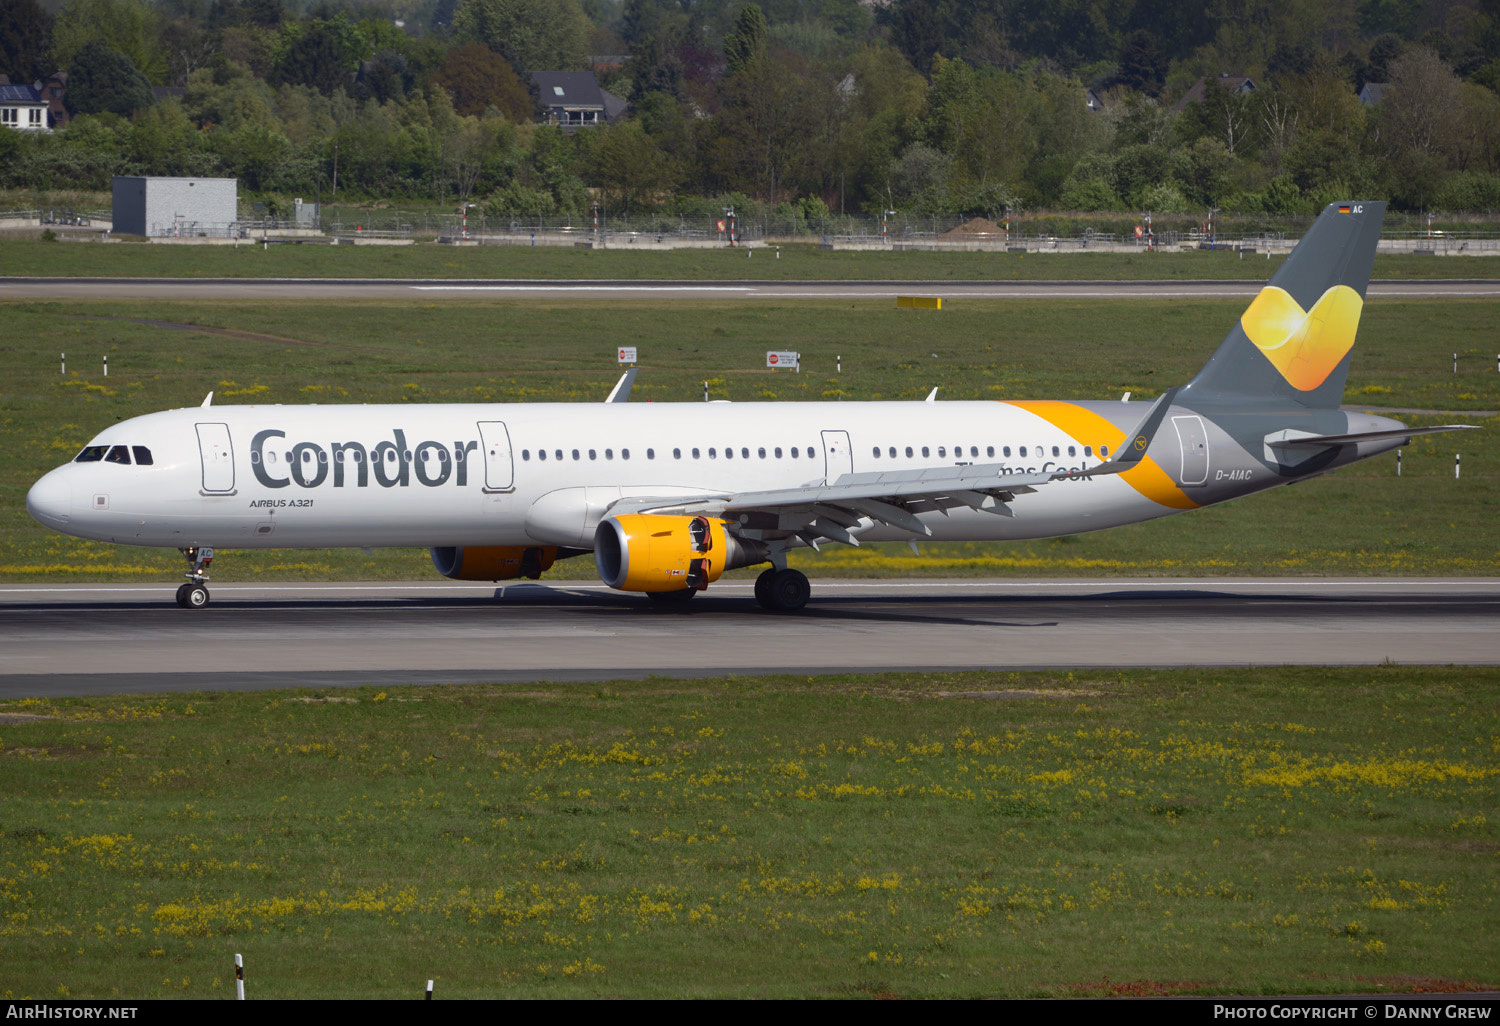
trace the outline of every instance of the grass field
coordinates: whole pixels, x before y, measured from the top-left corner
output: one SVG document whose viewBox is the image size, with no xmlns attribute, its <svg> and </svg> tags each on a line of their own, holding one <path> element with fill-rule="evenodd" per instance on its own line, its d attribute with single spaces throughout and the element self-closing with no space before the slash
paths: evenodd
<svg viewBox="0 0 1500 1026">
<path fill-rule="evenodd" d="M 197 403 L 212 389 L 217 403 L 601 401 L 618 374 L 614 346 L 637 344 L 644 365 L 632 401 L 697 401 L 707 380 L 714 398 L 804 400 L 919 399 L 936 384 L 943 399 L 1150 396 L 1193 375 L 1241 308 L 1225 301 L 959 301 L 940 312 L 897 310 L 887 302 L 631 302 L 238 303 L 35 302 L 0 305 L 0 580 L 174 580 L 181 557 L 169 550 L 120 548 L 65 538 L 36 525 L 24 511 L 24 491 L 46 470 L 69 459 L 95 433 L 117 419 Z M 1404 478 L 1394 479 L 1394 459 L 1362 464 L 1314 482 L 1176 518 L 1099 534 L 1012 545 L 930 545 L 915 559 L 903 545 L 800 555 L 796 564 L 816 574 L 1458 574 L 1500 574 L 1500 541 L 1494 527 L 1500 496 L 1500 461 L 1484 435 L 1423 437 L 1405 451 Z M 1348 395 L 1382 406 L 1483 412 L 1500 409 L 1500 378 L 1493 366 L 1497 304 L 1476 299 L 1431 303 L 1375 300 L 1366 309 Z M 218 567 L 224 579 L 419 579 L 432 575 L 425 552 L 415 550 L 222 552 Z M 805 354 L 803 374 L 764 370 L 766 348 L 796 348 Z M 556 576 L 591 576 L 591 566 L 560 562 Z M 1452 479 L 1453 448 L 1464 449 L 1463 479 Z M 1454 417 L 1411 415 L 1411 424 L 1446 422 Z M 1461 353 L 1460 374 L 1450 373 L 1454 350 Z M 59 374 L 60 352 L 68 353 L 68 374 Z M 1496 418 L 1462 418 L 1494 428 Z"/>
<path fill-rule="evenodd" d="M 737 679 L 577 685 L 361 689 L 12 701 L 0 704 L 0 997 L 232 997 L 232 954 L 244 953 L 251 997 L 413 997 L 434 977 L 437 997 L 876 996 L 1031 996 L 1306 993 L 1489 989 L 1500 986 L 1500 951 L 1492 942 L 1500 883 L 1495 812 L 1500 796 L 1500 670 L 1373 668 Z"/>
<path fill-rule="evenodd" d="M 723 249 L 663 251 L 585 250 L 538 247 L 459 247 L 431 244 L 398 247 L 302 245 L 189 246 L 122 243 L 107 245 L 11 239 L 0 243 L 0 276 L 259 277 L 310 277 L 778 280 L 922 279 L 927 280 L 1056 279 L 1266 279 L 1285 257 L 1241 256 L 1232 252 L 1146 253 L 1131 255 L 823 251 L 808 243 L 780 247 L 780 260 L 774 252 Z M 1375 258 L 1375 278 L 1500 278 L 1500 259 L 1472 258 L 1453 259 L 1384 255 Z"/>
</svg>

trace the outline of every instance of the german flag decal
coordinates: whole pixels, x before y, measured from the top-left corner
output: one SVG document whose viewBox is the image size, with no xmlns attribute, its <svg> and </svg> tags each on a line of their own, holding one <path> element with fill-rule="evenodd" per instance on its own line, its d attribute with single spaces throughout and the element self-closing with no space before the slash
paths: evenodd
<svg viewBox="0 0 1500 1026">
<path fill-rule="evenodd" d="M 1349 205 L 1339 205 L 1338 212 L 1342 214 L 1347 214 L 1352 212 L 1352 207 Z"/>
</svg>

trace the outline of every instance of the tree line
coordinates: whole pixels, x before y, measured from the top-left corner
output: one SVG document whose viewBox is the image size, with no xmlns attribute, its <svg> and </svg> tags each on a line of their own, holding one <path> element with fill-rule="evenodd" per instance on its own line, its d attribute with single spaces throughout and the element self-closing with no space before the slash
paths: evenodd
<svg viewBox="0 0 1500 1026">
<path fill-rule="evenodd" d="M 246 192 L 274 203 L 289 196 L 475 203 L 492 215 L 579 214 L 601 201 L 611 212 L 697 215 L 718 212 L 726 196 L 751 209 L 816 220 L 830 213 L 1000 217 L 1022 209 L 1303 214 L 1341 197 L 1386 197 L 1405 210 L 1500 212 L 1500 0 L 1011 0 L 897 0 L 880 8 L 848 0 L 325 0 L 294 9 L 284 0 L 65 0 L 53 11 L 40 0 L 9 0 L 0 13 L 0 68 L 18 83 L 67 70 L 68 127 L 52 135 L 0 131 L 0 186 L 37 190 L 106 189 L 113 174 L 238 176 Z M 604 87 L 631 102 L 627 115 L 606 127 L 572 130 L 541 124 L 531 72 L 592 68 Z M 1362 103 L 1358 90 L 1373 82 L 1380 102 Z M 1201 100 L 1179 104 L 1201 77 Z M 180 86 L 159 99 L 152 87 Z"/>
</svg>

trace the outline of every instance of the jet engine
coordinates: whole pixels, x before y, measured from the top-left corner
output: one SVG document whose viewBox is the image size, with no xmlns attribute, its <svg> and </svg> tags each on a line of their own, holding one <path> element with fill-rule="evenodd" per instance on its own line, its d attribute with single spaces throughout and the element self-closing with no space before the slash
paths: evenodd
<svg viewBox="0 0 1500 1026">
<path fill-rule="evenodd" d="M 605 518 L 596 529 L 594 552 L 599 575 L 605 584 L 622 591 L 661 592 L 704 589 L 728 570 L 765 561 L 766 555 L 764 544 L 736 538 L 725 530 L 725 521 L 702 516 L 630 514 Z"/>
<path fill-rule="evenodd" d="M 433 563 L 438 572 L 451 579 L 471 581 L 498 581 L 524 577 L 534 580 L 552 566 L 558 555 L 557 547 L 458 546 L 454 547 L 432 547 L 430 553 Z"/>
</svg>

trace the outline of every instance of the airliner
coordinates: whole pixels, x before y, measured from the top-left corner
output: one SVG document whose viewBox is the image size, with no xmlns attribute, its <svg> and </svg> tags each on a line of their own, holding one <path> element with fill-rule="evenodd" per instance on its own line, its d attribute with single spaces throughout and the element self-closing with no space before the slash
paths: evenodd
<svg viewBox="0 0 1500 1026">
<path fill-rule="evenodd" d="M 787 559 L 797 548 L 925 540 L 1005 541 L 1069 535 L 1164 517 L 1302 480 L 1395 449 L 1417 434 L 1462 429 L 1462 425 L 1414 429 L 1392 419 L 1339 410 L 1385 207 L 1383 201 L 1329 204 L 1194 378 L 1150 401 L 907 401 L 899 402 L 630 404 L 628 374 L 605 404 L 264 405 L 202 406 L 144 415 L 110 426 L 30 489 L 26 508 L 39 523 L 67 535 L 119 544 L 178 548 L 190 563 L 176 600 L 186 609 L 208 604 L 208 570 L 217 549 L 426 546 L 437 573 L 466 582 L 537 578 L 559 560 L 592 554 L 598 575 L 608 586 L 666 603 L 686 601 L 735 568 L 763 565 L 754 596 L 768 611 L 794 611 L 808 603 L 811 584 Z"/>
</svg>

